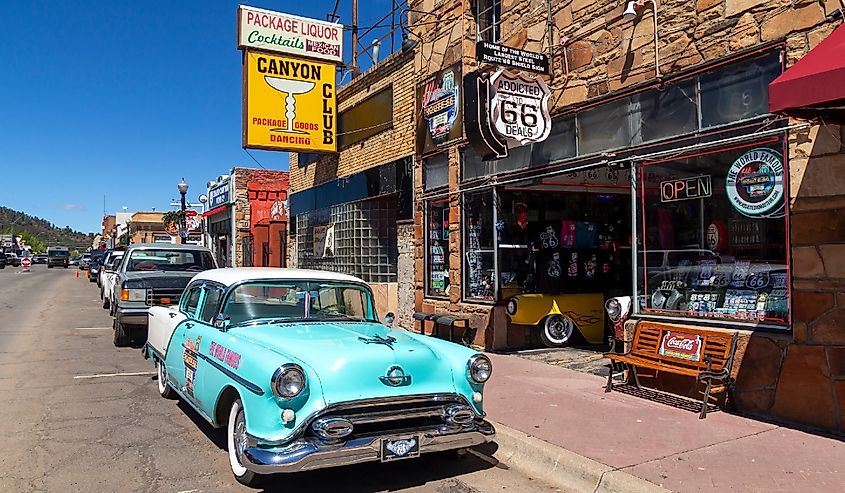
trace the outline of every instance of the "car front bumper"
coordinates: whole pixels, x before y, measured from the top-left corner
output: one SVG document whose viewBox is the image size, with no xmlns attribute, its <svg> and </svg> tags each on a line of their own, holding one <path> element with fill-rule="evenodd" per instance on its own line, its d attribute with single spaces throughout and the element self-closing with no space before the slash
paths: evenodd
<svg viewBox="0 0 845 493">
<path fill-rule="evenodd" d="M 478 420 L 457 431 L 445 429 L 433 429 L 396 435 L 373 436 L 362 438 L 355 438 L 339 443 L 325 443 L 315 438 L 305 438 L 294 441 L 286 446 L 273 448 L 259 448 L 254 439 L 250 439 L 243 457 L 244 467 L 258 474 L 268 474 L 305 471 L 381 460 L 381 440 L 419 435 L 419 453 L 439 452 L 475 446 L 489 441 L 495 436 L 495 429 L 488 421 Z"/>
<path fill-rule="evenodd" d="M 130 308 L 122 307 L 118 305 L 115 311 L 115 316 L 122 325 L 135 325 L 148 326 L 148 308 Z"/>
</svg>

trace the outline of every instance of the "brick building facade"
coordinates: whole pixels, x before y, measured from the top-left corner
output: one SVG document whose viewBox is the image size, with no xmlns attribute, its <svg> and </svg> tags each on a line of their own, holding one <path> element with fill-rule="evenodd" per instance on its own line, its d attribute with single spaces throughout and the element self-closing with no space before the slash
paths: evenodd
<svg viewBox="0 0 845 493">
<path fill-rule="evenodd" d="M 530 330 L 510 324 L 504 307 L 505 263 L 515 252 L 498 247 L 511 226 L 494 220 L 524 214 L 525 223 L 552 217 L 560 225 L 560 204 L 584 196 L 593 174 L 615 178 L 612 188 L 603 180 L 582 210 L 610 210 L 602 201 L 617 200 L 630 233 L 627 247 L 614 251 L 616 266 L 629 269 L 629 280 L 617 282 L 617 291 L 648 293 L 628 327 L 652 318 L 678 326 L 695 325 L 739 334 L 732 404 L 739 410 L 845 433 L 845 262 L 845 223 L 838 219 L 845 205 L 845 185 L 838 170 L 845 166 L 844 129 L 831 123 L 790 119 L 768 114 L 768 83 L 799 60 L 839 26 L 843 4 L 838 0 L 802 1 L 768 0 L 669 0 L 639 7 L 635 20 L 624 19 L 625 1 L 412 0 L 409 25 L 417 45 L 413 69 L 418 82 L 460 61 L 464 75 L 495 69 L 476 62 L 476 42 L 482 39 L 549 55 L 551 74 L 543 77 L 553 93 L 549 104 L 554 124 L 547 145 L 512 150 L 509 160 L 478 163 L 465 140 L 416 157 L 414 169 L 414 290 L 416 310 L 454 313 L 468 317 L 477 330 L 476 343 L 490 349 L 525 347 L 537 342 Z M 684 310 L 655 310 L 645 255 L 653 241 L 669 267 L 710 265 L 698 259 L 672 264 L 672 252 L 712 251 L 737 272 L 747 268 L 786 295 L 775 309 L 775 288 L 766 293 L 772 299 L 756 298 L 766 310 L 738 309 L 734 300 L 748 295 L 748 289 L 730 292 L 731 304 L 709 284 L 686 296 Z M 751 150 L 774 154 L 785 171 L 773 190 L 784 197 L 765 218 L 725 199 L 708 211 L 703 199 L 670 208 L 657 191 L 687 165 L 707 170 L 693 177 L 717 184 L 708 194 L 727 194 L 732 166 L 740 167 Z M 446 278 L 432 280 L 431 248 L 445 248 Z M 684 217 L 701 221 L 701 230 L 679 239 Z M 708 289 L 712 291 L 699 301 L 703 307 L 711 295 L 723 297 L 709 308 L 692 309 L 690 303 Z M 442 181 L 430 185 L 428 178 L 444 160 L 447 167 Z M 477 234 L 493 230 L 489 258 Z M 668 111 L 687 104 L 691 102 L 688 122 Z M 559 190 L 535 206 L 523 197 Z M 476 292 L 481 278 L 497 288 L 479 297 Z M 678 392 L 672 381 L 658 378 L 655 385 Z M 439 242 L 435 247 L 429 234 L 436 228 Z M 753 235 L 776 239 L 771 246 Z M 551 215 L 535 208 L 558 207 Z M 484 209 L 494 209 L 492 225 Z M 713 219 L 715 213 L 725 213 L 725 220 Z"/>
<path fill-rule="evenodd" d="M 292 154 L 290 163 L 292 224 L 288 252 L 291 266 L 329 270 L 357 275 L 373 287 L 379 314 L 394 312 L 400 324 L 410 325 L 414 304 L 411 282 L 414 270 L 411 253 L 414 247 L 411 179 L 414 148 L 414 52 L 397 51 L 345 85 L 337 92 L 338 134 L 338 154 Z M 399 294 L 399 286 L 406 288 Z"/>
</svg>

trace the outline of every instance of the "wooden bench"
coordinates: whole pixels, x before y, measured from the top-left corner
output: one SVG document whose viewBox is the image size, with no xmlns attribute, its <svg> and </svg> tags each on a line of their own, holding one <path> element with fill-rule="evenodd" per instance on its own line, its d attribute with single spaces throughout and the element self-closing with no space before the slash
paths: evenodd
<svg viewBox="0 0 845 493">
<path fill-rule="evenodd" d="M 625 384 L 633 383 L 639 389 L 639 381 L 636 368 L 643 368 L 692 377 L 706 385 L 703 395 L 700 419 L 706 418 L 707 408 L 711 395 L 728 391 L 734 382 L 730 375 L 736 344 L 737 335 L 687 327 L 677 328 L 644 322 L 639 322 L 637 326 L 633 341 L 623 341 L 610 337 L 610 351 L 603 355 L 612 361 L 605 392 L 610 392 L 613 388 L 612 378 L 615 372 L 627 368 L 629 373 Z M 620 353 L 615 352 L 617 343 L 632 343 L 629 350 Z"/>
<path fill-rule="evenodd" d="M 455 328 L 459 328 L 463 329 L 463 337 L 459 342 L 468 347 L 474 339 L 476 332 L 469 327 L 469 319 L 447 315 L 432 313 L 415 312 L 412 317 L 420 322 L 420 334 L 426 335 L 425 324 L 430 321 L 433 325 L 430 335 L 441 339 L 441 327 L 448 327 L 448 340 L 454 343 Z"/>
</svg>

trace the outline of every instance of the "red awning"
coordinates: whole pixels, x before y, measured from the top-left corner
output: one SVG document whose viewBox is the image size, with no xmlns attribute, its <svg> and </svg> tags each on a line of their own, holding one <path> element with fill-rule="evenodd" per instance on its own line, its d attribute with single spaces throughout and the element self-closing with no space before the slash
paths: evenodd
<svg viewBox="0 0 845 493">
<path fill-rule="evenodd" d="M 838 120 L 845 120 L 845 25 L 841 25 L 819 44 L 769 85 L 769 108 L 771 113 L 781 113 L 802 118 L 825 117 Z"/>
<path fill-rule="evenodd" d="M 204 217 L 208 217 L 225 211 L 229 206 L 230 205 L 226 204 L 215 208 L 203 213 L 202 216 Z"/>
</svg>

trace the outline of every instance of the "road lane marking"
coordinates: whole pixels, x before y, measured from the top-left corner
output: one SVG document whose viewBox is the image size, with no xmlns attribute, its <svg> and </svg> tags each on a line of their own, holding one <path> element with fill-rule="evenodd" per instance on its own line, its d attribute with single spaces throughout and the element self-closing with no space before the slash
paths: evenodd
<svg viewBox="0 0 845 493">
<path fill-rule="evenodd" d="M 78 330 L 113 330 L 113 327 L 79 327 L 75 329 Z"/>
<path fill-rule="evenodd" d="M 73 379 L 86 379 L 105 378 L 109 377 L 132 376 L 151 376 L 157 374 L 154 372 L 124 372 L 122 373 L 110 373 L 104 374 L 82 375 L 74 376 Z"/>
</svg>

